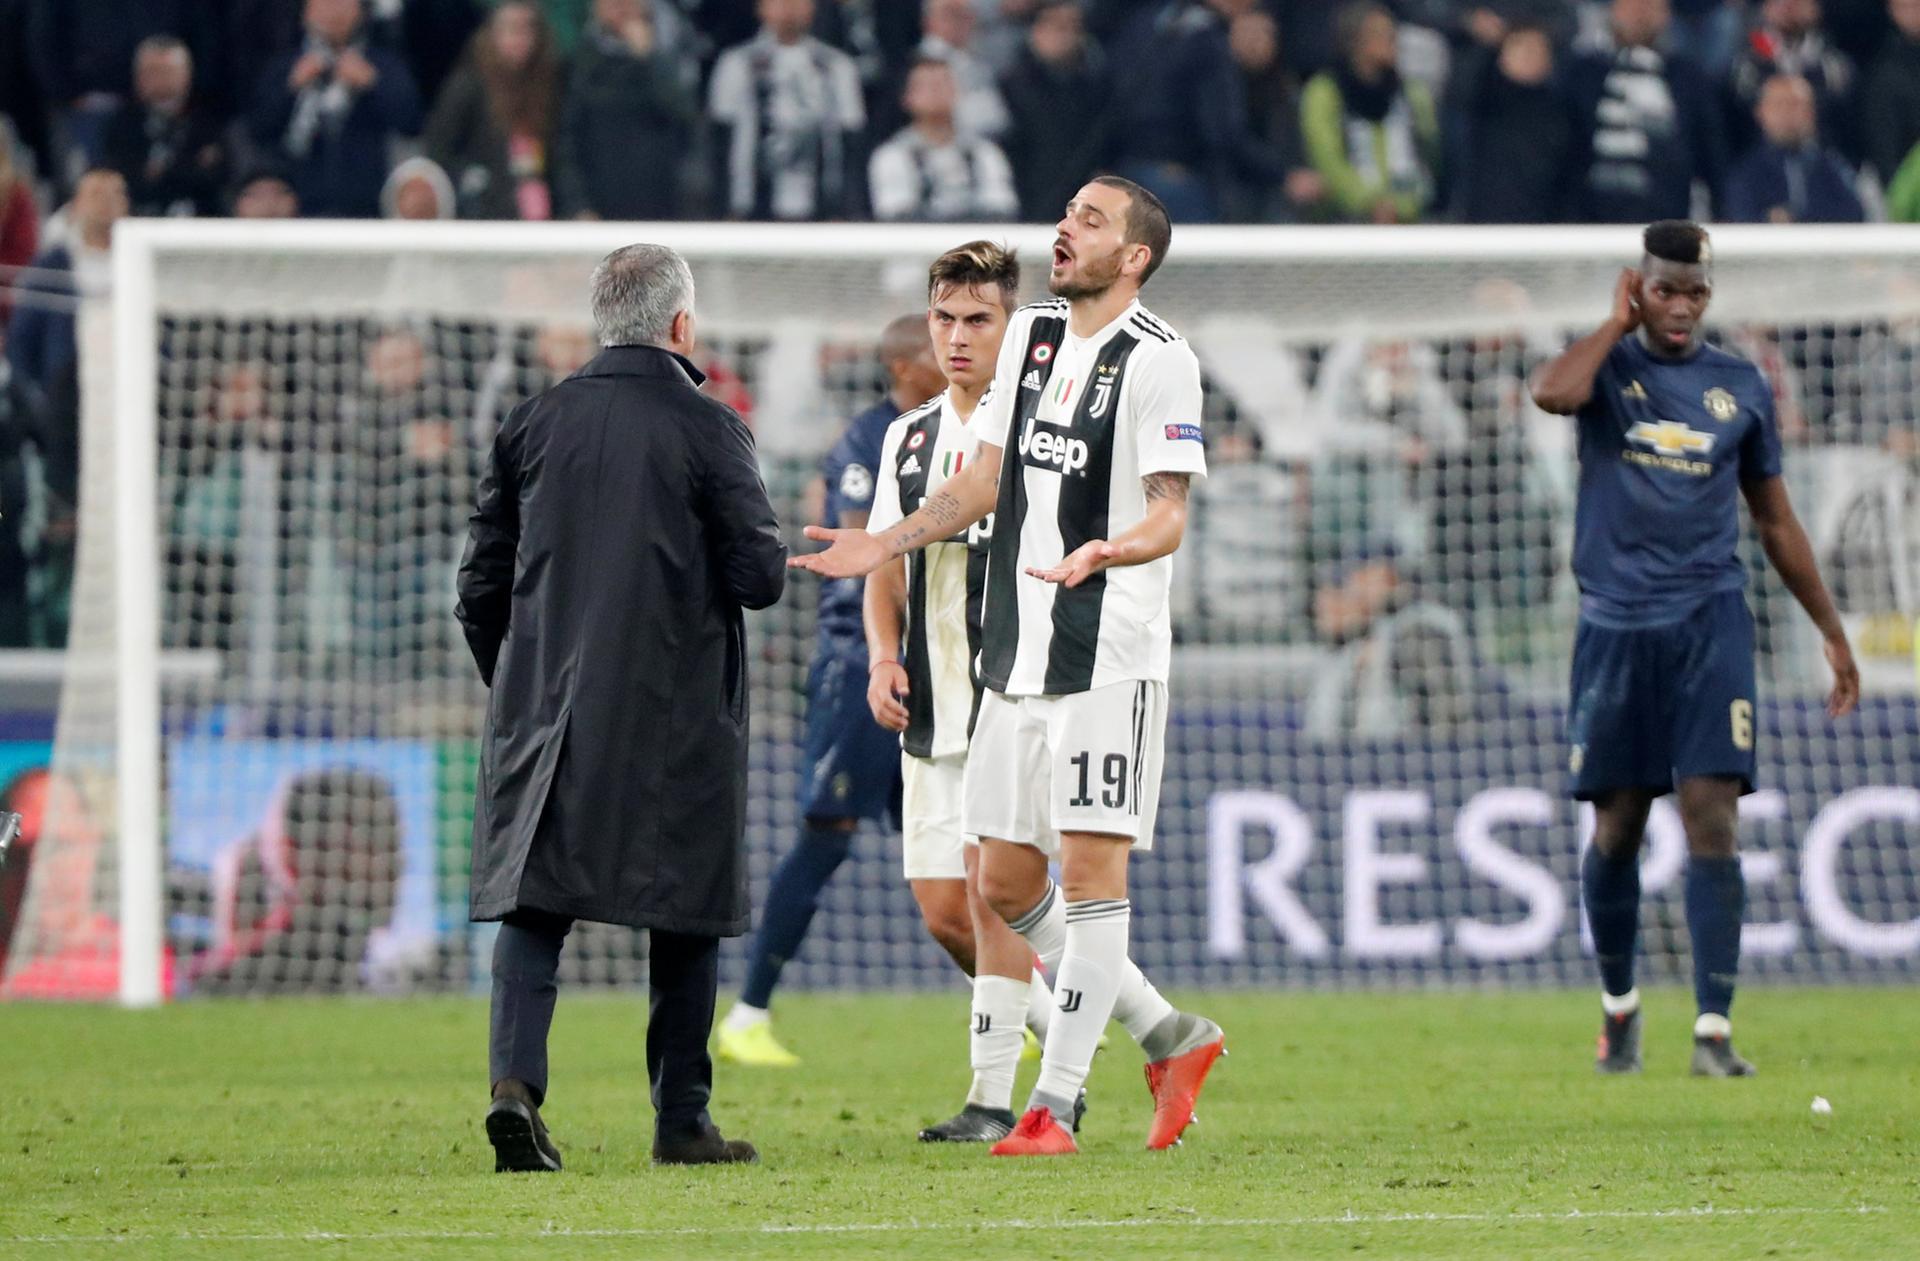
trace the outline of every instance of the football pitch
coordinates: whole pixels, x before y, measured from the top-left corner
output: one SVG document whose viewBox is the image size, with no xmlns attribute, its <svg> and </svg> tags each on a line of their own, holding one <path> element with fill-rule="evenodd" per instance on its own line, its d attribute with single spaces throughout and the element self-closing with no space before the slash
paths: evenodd
<svg viewBox="0 0 1920 1261">
<path fill-rule="evenodd" d="M 1914 1257 L 1920 1250 L 1920 1006 L 1911 990 L 1753 988 L 1740 997 L 1736 1040 L 1762 1072 L 1747 1082 L 1687 1078 L 1691 1001 L 1678 990 L 1650 992 L 1644 1077 L 1597 1080 L 1590 1069 L 1597 1005 L 1591 993 L 1215 994 L 1178 996 L 1225 1024 L 1231 1056 L 1216 1069 L 1184 1147 L 1159 1155 L 1142 1150 L 1149 1110 L 1136 1050 L 1119 1029 L 1096 1065 L 1079 1158 L 1005 1162 L 976 1147 L 924 1147 L 913 1132 L 957 1107 L 965 1082 L 965 996 L 783 997 L 779 1032 L 807 1062 L 789 1072 L 718 1068 L 716 1115 L 726 1132 L 761 1145 L 761 1166 L 677 1171 L 650 1167 L 642 998 L 563 994 L 555 1031 L 549 1120 L 569 1166 L 560 1176 L 495 1176 L 483 1132 L 485 1003 L 474 999 L 205 1001 L 154 1012 L 35 1007 L 0 1008 L 7 1069 L 0 1081 L 0 1254 L 9 1257 L 914 1257 Z M 1830 1116 L 1810 1112 L 1815 1094 L 1832 1100 Z"/>
</svg>

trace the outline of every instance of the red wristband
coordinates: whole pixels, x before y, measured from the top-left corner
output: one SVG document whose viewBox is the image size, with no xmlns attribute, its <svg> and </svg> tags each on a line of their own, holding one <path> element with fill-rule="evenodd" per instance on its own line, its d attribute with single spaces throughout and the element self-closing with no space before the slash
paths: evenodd
<svg viewBox="0 0 1920 1261">
<path fill-rule="evenodd" d="M 888 658 L 871 662 L 869 668 L 869 675 L 881 665 L 899 665 L 900 663 L 895 659 Z"/>
</svg>

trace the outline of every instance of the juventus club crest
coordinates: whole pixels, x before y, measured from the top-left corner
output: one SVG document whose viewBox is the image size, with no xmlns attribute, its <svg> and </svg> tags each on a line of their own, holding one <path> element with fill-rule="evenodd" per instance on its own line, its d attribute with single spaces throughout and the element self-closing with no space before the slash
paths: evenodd
<svg viewBox="0 0 1920 1261">
<path fill-rule="evenodd" d="M 1118 376 L 1118 365 L 1106 364 L 1099 367 L 1087 415 L 1091 419 L 1097 420 L 1104 417 L 1109 407 Z"/>
</svg>

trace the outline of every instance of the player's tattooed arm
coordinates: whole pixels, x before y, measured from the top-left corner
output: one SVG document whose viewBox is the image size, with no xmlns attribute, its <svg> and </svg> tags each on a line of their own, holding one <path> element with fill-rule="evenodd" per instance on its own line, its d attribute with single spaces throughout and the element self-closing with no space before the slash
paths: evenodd
<svg viewBox="0 0 1920 1261">
<path fill-rule="evenodd" d="M 788 563 L 827 578 L 848 578 L 866 576 L 890 559 L 951 536 L 989 515 L 995 504 L 1001 460 L 1000 448 L 984 444 L 976 457 L 910 516 L 879 535 L 856 529 L 828 529 L 810 525 L 804 532 L 808 538 L 830 544 L 825 550 L 795 557 Z"/>
<path fill-rule="evenodd" d="M 1168 555 L 1177 549 L 1184 535 L 1191 475 L 1183 472 L 1161 472 L 1144 475 L 1142 483 L 1147 509 L 1141 522 L 1110 539 L 1090 541 L 1066 556 L 1058 566 L 1048 568 L 1030 567 L 1026 570 L 1029 576 L 1075 588 L 1094 574 L 1110 568 L 1144 564 Z"/>
<path fill-rule="evenodd" d="M 1172 499 L 1184 504 L 1189 496 L 1191 475 L 1186 473 L 1154 473 L 1143 478 L 1143 486 L 1146 500 L 1150 504 L 1158 500 Z"/>
</svg>

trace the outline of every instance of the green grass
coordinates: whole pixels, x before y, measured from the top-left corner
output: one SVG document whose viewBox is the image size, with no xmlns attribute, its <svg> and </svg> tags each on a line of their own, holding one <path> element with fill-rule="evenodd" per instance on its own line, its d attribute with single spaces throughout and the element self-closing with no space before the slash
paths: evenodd
<svg viewBox="0 0 1920 1261">
<path fill-rule="evenodd" d="M 483 1133 L 485 1004 L 474 1000 L 206 1002 L 155 1012 L 17 1007 L 0 1009 L 0 1255 L 137 1257 L 552 1257 L 1141 1256 L 1760 1257 L 1912 1257 L 1920 1253 L 1920 1005 L 1909 990 L 1760 989 L 1741 997 L 1739 1043 L 1762 1067 L 1754 1081 L 1699 1082 L 1685 1076 L 1690 1011 L 1681 993 L 1651 995 L 1644 1078 L 1598 1081 L 1589 1068 L 1597 1005 L 1587 993 L 1193 996 L 1227 1027 L 1232 1054 L 1215 1072 L 1186 1145 L 1165 1155 L 1141 1150 L 1148 1114 L 1137 1052 L 1119 1031 L 1096 1067 L 1082 1156 L 1062 1161 L 995 1161 L 978 1148 L 934 1149 L 912 1141 L 916 1125 L 948 1114 L 965 1086 L 963 997 L 783 998 L 779 1030 L 808 1063 L 787 1073 L 721 1069 L 716 1114 L 727 1132 L 761 1144 L 760 1167 L 677 1171 L 650 1167 L 640 1000 L 563 995 L 554 1038 L 550 1120 L 569 1164 L 562 1176 L 495 1177 Z M 1815 1093 L 1833 1101 L 1830 1118 L 1809 1113 Z"/>
</svg>

